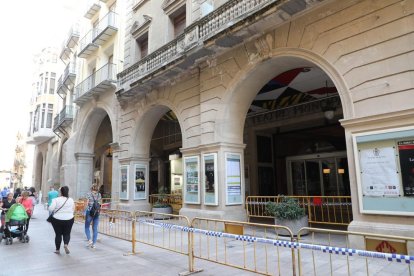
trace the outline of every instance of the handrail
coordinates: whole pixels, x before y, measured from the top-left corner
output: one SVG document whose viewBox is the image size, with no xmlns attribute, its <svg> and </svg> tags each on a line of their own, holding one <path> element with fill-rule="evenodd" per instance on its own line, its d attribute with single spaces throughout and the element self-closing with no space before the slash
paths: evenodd
<svg viewBox="0 0 414 276">
<path fill-rule="evenodd" d="M 131 80 L 138 80 L 159 68 L 168 64 L 184 55 L 184 52 L 190 50 L 217 33 L 237 24 L 247 17 L 254 14 L 259 11 L 273 4 L 281 4 L 283 0 L 230 0 L 202 18 L 185 28 L 184 33 L 158 49 L 124 70 L 117 75 L 118 81 L 120 86 Z"/>
</svg>

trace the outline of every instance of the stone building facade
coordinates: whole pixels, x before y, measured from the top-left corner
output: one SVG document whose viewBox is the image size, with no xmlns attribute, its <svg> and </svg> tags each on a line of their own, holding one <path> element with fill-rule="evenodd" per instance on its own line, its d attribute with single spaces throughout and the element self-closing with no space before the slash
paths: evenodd
<svg viewBox="0 0 414 276">
<path fill-rule="evenodd" d="M 244 199 L 246 195 L 302 194 L 307 195 L 350 195 L 352 199 L 353 221 L 347 229 L 412 235 L 413 229 L 414 200 L 410 190 L 408 162 L 401 157 L 409 154 L 414 138 L 414 104 L 412 74 L 414 2 L 405 0 L 321 1 L 293 0 L 289 1 L 261 0 L 199 1 L 194 0 L 144 1 L 127 1 L 125 8 L 125 25 L 122 50 L 123 68 L 119 68 L 116 85 L 92 96 L 73 101 L 79 106 L 77 128 L 63 148 L 64 183 L 72 186 L 79 197 L 94 180 L 97 156 L 107 156 L 103 146 L 111 147 L 111 197 L 127 208 L 149 210 L 148 196 L 152 192 L 177 190 L 182 193 L 183 206 L 179 214 L 239 220 L 245 219 Z M 313 168 L 337 171 L 330 179 L 320 171 L 301 180 L 299 174 Z M 171 160 L 181 160 L 181 171 L 176 168 Z M 385 158 L 383 164 L 374 158 Z"/>
</svg>

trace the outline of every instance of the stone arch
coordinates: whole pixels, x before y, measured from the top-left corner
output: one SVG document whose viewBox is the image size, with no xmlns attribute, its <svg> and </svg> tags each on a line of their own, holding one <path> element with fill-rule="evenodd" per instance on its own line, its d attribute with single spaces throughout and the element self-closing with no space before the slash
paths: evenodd
<svg viewBox="0 0 414 276">
<path fill-rule="evenodd" d="M 322 57 L 310 51 L 296 48 L 279 48 L 272 51 L 269 56 L 263 59 L 259 59 L 255 62 L 249 63 L 238 75 L 234 77 L 229 89 L 222 99 L 224 108 L 217 113 L 217 118 L 215 127 L 216 139 L 222 141 L 237 142 L 242 143 L 243 131 L 246 114 L 253 100 L 260 88 L 274 76 L 287 70 L 299 67 L 313 66 L 317 66 L 323 70 L 331 79 L 335 85 L 341 100 L 344 117 L 345 119 L 352 118 L 354 113 L 353 107 L 348 88 L 344 80 L 338 71 L 326 60 Z"/>
<path fill-rule="evenodd" d="M 82 153 L 87 153 L 92 154 L 94 150 L 94 145 L 97 133 L 100 126 L 104 118 L 108 115 L 111 125 L 113 137 L 116 138 L 114 136 L 116 132 L 115 120 L 115 116 L 108 105 L 99 104 L 90 110 L 89 111 L 84 118 L 83 122 L 80 124 L 82 127 L 77 138 L 77 152 Z"/>
<path fill-rule="evenodd" d="M 175 106 L 171 102 L 161 99 L 159 99 L 152 102 L 140 105 L 139 114 L 138 114 L 136 123 L 132 132 L 131 142 L 129 150 L 132 156 L 137 156 L 147 158 L 149 154 L 149 145 L 150 145 L 153 133 L 159 121 L 162 117 L 167 111 L 172 110 L 176 116 L 178 120 L 182 134 L 182 139 L 183 147 L 185 147 L 185 138 L 183 124 L 179 114 Z M 136 143 L 137 140 L 140 143 Z"/>
</svg>

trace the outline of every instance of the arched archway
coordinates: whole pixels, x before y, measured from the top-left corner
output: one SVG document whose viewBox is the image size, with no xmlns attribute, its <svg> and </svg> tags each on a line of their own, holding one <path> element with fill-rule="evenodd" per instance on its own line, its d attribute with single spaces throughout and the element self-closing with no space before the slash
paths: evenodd
<svg viewBox="0 0 414 276">
<path fill-rule="evenodd" d="M 180 121 L 175 112 L 168 106 L 163 103 L 157 103 L 153 105 L 148 105 L 144 110 L 140 110 L 140 114 L 131 145 L 130 150 L 133 161 L 127 164 L 131 166 L 132 178 L 135 182 L 131 187 L 132 192 L 128 192 L 134 200 L 145 200 L 149 195 L 163 193 L 176 193 L 181 194 L 182 186 L 182 170 L 180 149 L 183 145 Z M 121 194 L 127 192 L 126 187 L 121 187 Z M 145 184 L 140 183 L 143 181 L 142 175 L 146 179 Z"/>
<path fill-rule="evenodd" d="M 271 58 L 247 65 L 233 80 L 222 99 L 223 107 L 217 114 L 215 124 L 215 139 L 220 142 L 231 143 L 245 147 L 242 153 L 244 161 L 241 165 L 244 172 L 244 193 L 240 196 L 276 196 L 280 194 L 306 196 L 350 196 L 350 188 L 345 135 L 345 131 L 339 122 L 341 118 L 352 117 L 353 112 L 345 82 L 332 66 L 320 57 L 307 51 L 292 49 L 277 49 Z M 225 190 L 223 194 L 227 197 L 230 192 Z"/>
<path fill-rule="evenodd" d="M 349 118 L 353 116 L 353 108 L 346 84 L 342 77 L 333 66 L 320 56 L 312 52 L 306 50 L 293 48 L 279 48 L 273 51 L 270 58 L 251 63 L 242 70 L 238 75 L 233 78 L 233 82 L 228 86 L 232 88 L 223 97 L 224 108 L 218 112 L 215 128 L 216 139 L 223 141 L 235 141 L 242 143 L 244 124 L 244 119 L 249 109 L 252 102 L 263 85 L 275 76 L 282 73 L 296 68 L 317 67 L 324 71 L 336 88 L 342 104 L 344 118 Z"/>
<path fill-rule="evenodd" d="M 104 105 L 90 110 L 84 118 L 82 128 L 79 133 L 76 144 L 77 148 L 75 155 L 77 159 L 77 179 L 76 188 L 78 197 L 84 196 L 93 183 L 98 184 L 104 197 L 112 197 L 112 151 L 113 135 L 115 126 L 112 124 L 113 120 L 111 119 L 112 113 Z"/>
</svg>

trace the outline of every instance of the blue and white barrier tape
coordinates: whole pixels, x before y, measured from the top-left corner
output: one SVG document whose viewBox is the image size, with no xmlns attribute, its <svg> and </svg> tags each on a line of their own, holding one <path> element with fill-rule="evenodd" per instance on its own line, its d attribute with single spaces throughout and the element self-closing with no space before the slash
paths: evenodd
<svg viewBox="0 0 414 276">
<path fill-rule="evenodd" d="M 399 263 L 404 262 L 408 264 L 414 261 L 414 256 L 390 253 L 377 252 L 355 249 L 328 246 L 286 241 L 242 235 L 239 235 L 214 231 L 200 229 L 166 223 L 149 219 L 138 219 L 137 222 L 163 228 L 172 229 L 187 232 L 191 232 L 201 234 L 208 236 L 226 238 L 232 238 L 236 240 L 249 242 L 264 243 L 280 247 L 292 248 L 296 249 L 298 248 L 319 251 L 325 253 L 341 255 L 357 256 L 370 258 L 387 260 L 391 262 L 395 261 Z"/>
</svg>

